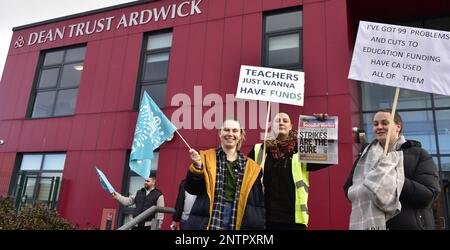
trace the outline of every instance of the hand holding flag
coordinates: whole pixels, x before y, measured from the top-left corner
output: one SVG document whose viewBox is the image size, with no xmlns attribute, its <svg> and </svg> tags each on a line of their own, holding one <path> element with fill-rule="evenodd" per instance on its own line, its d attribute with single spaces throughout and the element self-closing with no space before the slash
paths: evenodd
<svg viewBox="0 0 450 250">
<path fill-rule="evenodd" d="M 107 190 L 110 194 L 114 193 L 115 191 L 111 184 L 109 182 L 106 177 L 103 173 L 104 172 L 100 171 L 97 167 L 95 167 L 97 174 L 99 177 L 101 185 L 102 185 L 103 189 Z"/>
</svg>

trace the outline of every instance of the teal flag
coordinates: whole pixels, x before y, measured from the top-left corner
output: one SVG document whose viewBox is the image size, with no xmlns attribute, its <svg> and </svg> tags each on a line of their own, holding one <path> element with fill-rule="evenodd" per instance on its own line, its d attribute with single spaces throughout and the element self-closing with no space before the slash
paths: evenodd
<svg viewBox="0 0 450 250">
<path fill-rule="evenodd" d="M 96 167 L 95 167 L 98 177 L 99 175 L 100 182 L 103 188 L 103 189 L 107 190 L 110 194 L 116 191 L 114 189 L 112 186 L 105 176 L 102 171 L 101 171 Z"/>
<path fill-rule="evenodd" d="M 144 92 L 139 111 L 130 157 L 129 165 L 132 170 L 141 176 L 146 179 L 150 176 L 151 166 L 151 161 L 153 158 L 153 151 L 159 147 L 162 143 L 172 136 L 177 129 L 162 112 L 156 104 L 146 92 Z"/>
</svg>

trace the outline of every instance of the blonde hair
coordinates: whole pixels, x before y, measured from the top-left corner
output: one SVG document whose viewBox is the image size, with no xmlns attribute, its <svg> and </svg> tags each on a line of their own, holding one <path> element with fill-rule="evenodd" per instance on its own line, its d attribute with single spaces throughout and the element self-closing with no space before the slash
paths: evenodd
<svg viewBox="0 0 450 250">
<path fill-rule="evenodd" d="M 221 130 L 222 132 L 225 122 L 229 121 L 233 121 L 238 123 L 239 124 L 240 132 L 241 137 L 238 143 L 237 144 L 237 151 L 240 151 L 243 143 L 245 140 L 246 135 L 245 131 L 242 127 L 240 122 L 237 119 L 233 118 L 226 118 L 223 122 L 219 131 L 219 134 Z"/>
</svg>

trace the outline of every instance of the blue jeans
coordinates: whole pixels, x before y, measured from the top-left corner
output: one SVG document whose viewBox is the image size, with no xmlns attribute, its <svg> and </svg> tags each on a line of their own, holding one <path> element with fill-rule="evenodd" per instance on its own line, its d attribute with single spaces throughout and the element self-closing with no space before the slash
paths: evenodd
<svg viewBox="0 0 450 250">
<path fill-rule="evenodd" d="M 224 207 L 224 216 L 222 224 L 222 228 L 225 230 L 231 230 L 234 228 L 231 228 L 231 220 L 233 208 L 233 203 L 229 202 L 225 202 Z"/>
</svg>

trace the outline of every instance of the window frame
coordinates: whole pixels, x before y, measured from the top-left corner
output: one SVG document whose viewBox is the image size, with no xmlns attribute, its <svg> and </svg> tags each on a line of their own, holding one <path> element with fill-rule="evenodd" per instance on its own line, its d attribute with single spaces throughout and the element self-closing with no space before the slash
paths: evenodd
<svg viewBox="0 0 450 250">
<path fill-rule="evenodd" d="M 261 65 L 264 67 L 269 67 L 288 70 L 304 71 L 304 63 L 303 56 L 304 58 L 303 49 L 303 24 L 298 28 L 283 29 L 281 30 L 266 32 L 267 17 L 269 16 L 293 12 L 301 12 L 301 17 L 303 20 L 303 9 L 298 7 L 294 7 L 290 8 L 263 13 L 262 42 Z M 299 54 L 299 63 L 282 64 L 273 66 L 269 66 L 269 39 L 275 37 L 287 35 L 291 35 L 292 34 L 299 34 L 299 49 L 301 52 L 301 57 Z"/>
<path fill-rule="evenodd" d="M 173 46 L 173 35 L 174 33 L 172 28 L 168 28 L 170 29 L 166 29 L 149 32 L 143 35 L 141 53 L 140 57 L 138 74 L 133 108 L 134 111 L 138 111 L 140 103 L 142 93 L 141 91 L 142 87 L 146 86 L 157 85 L 165 84 L 167 89 L 167 83 L 169 74 L 171 53 L 170 53 Z M 168 53 L 169 58 L 168 59 L 167 74 L 164 78 L 155 80 L 145 81 L 144 78 L 145 68 L 147 57 L 153 55 L 160 53 Z M 172 37 L 172 42 L 170 47 L 165 47 L 151 50 L 147 50 L 148 45 L 149 41 L 149 37 L 160 34 L 164 34 L 166 33 L 170 33 Z M 161 109 L 167 106 L 166 101 L 168 99 L 165 99 L 165 102 Z M 167 90 L 166 92 L 165 97 L 167 97 Z"/>
<path fill-rule="evenodd" d="M 76 102 L 75 107 L 73 114 L 55 115 L 56 105 L 58 97 L 58 93 L 61 91 L 75 89 L 79 90 L 81 82 L 82 74 L 80 77 L 80 81 L 76 87 L 72 86 L 66 87 L 61 87 L 62 74 L 66 65 L 80 63 L 84 64 L 86 58 L 87 46 L 86 42 L 81 44 L 59 48 L 54 48 L 47 50 L 41 51 L 38 61 L 37 67 L 34 75 L 33 84 L 30 95 L 28 106 L 26 113 L 26 119 L 40 119 L 62 117 L 71 116 L 75 115 L 76 107 Z M 54 92 L 55 96 L 53 101 L 51 110 L 51 114 L 48 116 L 33 117 L 33 112 L 38 94 L 44 92 Z M 55 67 L 59 69 L 55 87 L 51 87 L 41 88 L 38 87 L 40 78 L 44 70 L 55 69 Z M 81 47 L 85 47 L 86 51 L 83 60 L 79 60 L 75 61 L 65 62 L 68 50 L 79 48 L 83 48 Z M 64 51 L 62 61 L 61 63 L 44 66 L 45 57 L 49 53 L 56 52 L 58 51 Z M 77 92 L 76 101 L 78 100 L 78 94 Z M 81 74 L 84 72 L 82 70 Z"/>
<path fill-rule="evenodd" d="M 42 159 L 40 163 L 39 170 L 24 170 L 27 174 L 31 173 L 31 175 L 36 175 L 36 182 L 33 191 L 32 199 L 28 203 L 34 203 L 40 200 L 36 199 L 38 198 L 41 178 L 43 173 L 61 173 L 61 176 L 58 193 L 56 204 L 58 203 L 63 177 L 63 175 L 67 158 L 67 152 L 59 151 L 55 152 L 39 152 L 25 153 L 27 152 L 18 153 L 14 167 L 13 174 L 12 173 L 10 184 L 8 190 L 8 196 L 14 198 L 18 195 L 16 194 L 18 186 L 19 177 L 21 172 L 21 168 L 23 161 L 23 157 L 26 155 L 42 155 Z M 55 154 L 61 154 L 65 155 L 64 165 L 62 170 L 43 170 L 46 155 L 53 155 Z"/>
</svg>

